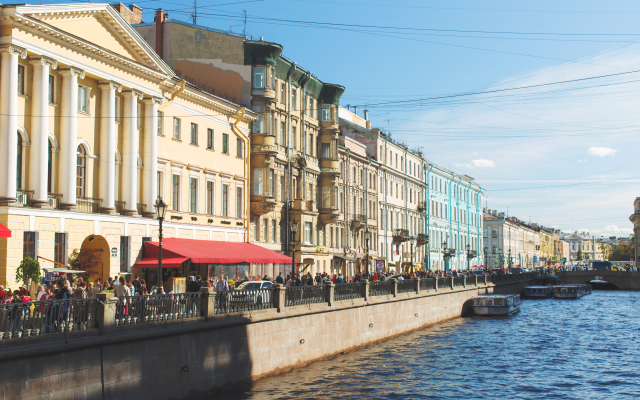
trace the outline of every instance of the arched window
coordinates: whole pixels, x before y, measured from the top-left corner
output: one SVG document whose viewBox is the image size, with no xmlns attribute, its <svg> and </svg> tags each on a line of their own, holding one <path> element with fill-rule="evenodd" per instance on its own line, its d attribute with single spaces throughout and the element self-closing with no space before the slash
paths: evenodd
<svg viewBox="0 0 640 400">
<path fill-rule="evenodd" d="M 76 195 L 78 198 L 85 197 L 86 181 L 86 151 L 82 145 L 79 145 L 77 153 L 77 191 Z"/>
<path fill-rule="evenodd" d="M 17 134 L 18 138 L 17 143 L 17 163 L 16 186 L 17 189 L 22 189 L 22 184 L 21 186 L 22 181 L 23 167 L 22 169 L 23 163 L 23 141 L 21 136 L 19 132 Z"/>
<path fill-rule="evenodd" d="M 52 193 L 52 172 L 53 164 L 52 166 L 53 160 L 53 149 L 51 141 L 48 141 L 48 174 L 47 189 L 48 193 Z"/>
</svg>

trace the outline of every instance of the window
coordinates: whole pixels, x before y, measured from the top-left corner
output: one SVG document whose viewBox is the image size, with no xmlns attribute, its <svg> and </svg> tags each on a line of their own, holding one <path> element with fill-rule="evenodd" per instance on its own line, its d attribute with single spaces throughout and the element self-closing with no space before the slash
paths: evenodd
<svg viewBox="0 0 640 400">
<path fill-rule="evenodd" d="M 18 131 L 17 136 L 17 158 L 16 165 L 17 169 L 16 180 L 17 189 L 22 189 L 23 157 L 23 143 L 21 134 Z"/>
<path fill-rule="evenodd" d="M 259 241 L 259 230 L 260 220 L 258 219 L 255 220 L 254 229 L 254 241 L 257 242 Z"/>
<path fill-rule="evenodd" d="M 281 135 L 281 145 L 286 146 L 287 146 L 286 133 L 285 121 L 281 121 L 280 131 Z"/>
<path fill-rule="evenodd" d="M 48 80 L 48 87 L 49 103 L 51 104 L 55 104 L 55 78 L 53 75 L 49 75 Z"/>
<path fill-rule="evenodd" d="M 243 218 L 244 207 L 243 206 L 244 202 L 243 195 L 243 189 L 241 188 L 236 188 L 237 195 L 236 212 L 236 217 L 239 218 Z"/>
<path fill-rule="evenodd" d="M 162 197 L 163 197 L 163 184 L 164 180 L 163 179 L 163 172 L 161 171 L 157 171 L 157 198 Z"/>
<path fill-rule="evenodd" d="M 191 123 L 191 129 L 190 144 L 197 145 L 198 143 L 198 125 L 194 123 Z"/>
<path fill-rule="evenodd" d="M 262 195 L 263 193 L 263 169 L 259 168 L 255 168 L 257 169 L 254 169 L 254 180 L 253 184 L 254 188 L 254 195 Z"/>
<path fill-rule="evenodd" d="M 253 133 L 259 134 L 264 133 L 264 117 L 261 115 L 260 115 L 253 125 Z"/>
<path fill-rule="evenodd" d="M 223 147 L 222 152 L 226 154 L 229 154 L 229 137 L 227 133 L 223 134 Z"/>
<path fill-rule="evenodd" d="M 305 243 L 312 243 L 312 223 L 310 222 L 305 222 L 304 226 L 305 228 Z"/>
<path fill-rule="evenodd" d="M 197 188 L 198 180 L 194 178 L 190 178 L 190 201 L 189 212 L 192 213 L 196 213 L 198 212 L 197 207 Z"/>
<path fill-rule="evenodd" d="M 244 154 L 243 149 L 243 142 L 241 138 L 237 138 L 237 157 L 239 158 L 243 158 Z"/>
<path fill-rule="evenodd" d="M 54 261 L 61 264 L 67 264 L 68 260 L 68 249 L 67 245 L 68 241 L 68 233 L 62 232 L 55 232 L 54 241 Z"/>
<path fill-rule="evenodd" d="M 25 84 L 26 80 L 25 73 L 26 73 L 25 66 L 19 64 L 18 69 L 18 93 L 22 95 L 26 94 L 25 93 Z"/>
<path fill-rule="evenodd" d="M 268 189 L 268 193 L 265 194 L 275 197 L 276 195 L 276 191 L 275 184 L 276 180 L 275 176 L 275 172 L 272 168 L 270 171 L 269 177 L 269 181 L 267 189 Z"/>
<path fill-rule="evenodd" d="M 214 149 L 214 133 L 213 129 L 209 129 L 211 128 L 207 129 L 207 149 L 211 150 Z"/>
<path fill-rule="evenodd" d="M 314 115 L 313 99 L 314 98 L 309 98 L 309 115 L 312 119 Z"/>
<path fill-rule="evenodd" d="M 214 182 L 210 181 L 207 181 L 206 184 L 206 213 L 209 215 L 214 215 L 214 200 L 215 196 L 214 187 Z"/>
<path fill-rule="evenodd" d="M 313 134 L 310 134 L 309 137 L 309 155 L 314 156 L 315 158 L 314 149 L 314 143 Z"/>
<path fill-rule="evenodd" d="M 88 113 L 89 107 L 88 103 L 89 101 L 89 88 L 84 86 L 79 85 L 78 88 L 78 111 Z"/>
<path fill-rule="evenodd" d="M 52 193 L 52 189 L 53 167 L 53 148 L 52 144 L 50 140 L 47 141 L 48 145 L 48 155 L 47 176 L 47 189 L 48 193 Z"/>
<path fill-rule="evenodd" d="M 281 86 L 281 103 L 286 104 L 286 87 L 284 83 L 282 83 Z"/>
<path fill-rule="evenodd" d="M 117 123 L 121 123 L 121 102 L 120 97 L 116 96 L 115 97 L 115 122 Z"/>
<path fill-rule="evenodd" d="M 180 175 L 174 175 L 176 174 L 172 175 L 172 209 L 175 211 L 180 211 Z"/>
<path fill-rule="evenodd" d="M 275 68 L 271 68 L 269 69 L 270 73 L 270 87 L 275 90 L 276 90 L 276 86 L 275 85 L 276 81 L 275 76 Z"/>
<path fill-rule="evenodd" d="M 280 187 L 281 195 L 280 199 L 283 203 L 286 199 L 286 187 L 287 187 L 285 183 L 285 176 L 281 176 L 280 181 Z"/>
<path fill-rule="evenodd" d="M 181 120 L 178 118 L 174 117 L 173 120 L 173 139 L 178 140 L 180 140 L 181 136 L 180 132 L 181 128 Z"/>
<path fill-rule="evenodd" d="M 290 129 L 292 129 L 292 147 L 293 149 L 297 149 L 297 134 L 296 127 L 294 126 Z"/>
<path fill-rule="evenodd" d="M 163 133 L 163 117 L 164 115 L 162 111 L 158 111 L 157 114 L 157 135 L 161 136 L 165 135 Z"/>
<path fill-rule="evenodd" d="M 129 272 L 130 268 L 130 258 L 131 240 L 131 236 L 121 236 L 120 247 L 120 272 Z"/>
<path fill-rule="evenodd" d="M 327 105 L 323 104 L 322 106 L 322 110 L 321 121 L 330 121 L 331 119 L 331 112 L 330 105 Z"/>
<path fill-rule="evenodd" d="M 77 190 L 76 197 L 85 197 L 86 179 L 86 152 L 83 145 L 78 146 L 77 159 Z"/>
<path fill-rule="evenodd" d="M 223 184 L 222 187 L 222 215 L 226 217 L 230 216 L 229 215 L 228 199 L 229 191 L 229 185 L 227 184 Z"/>
<path fill-rule="evenodd" d="M 296 89 L 292 89 L 291 94 L 291 108 L 292 110 L 296 110 L 297 108 L 297 91 Z"/>
<path fill-rule="evenodd" d="M 263 67 L 254 67 L 253 82 L 253 87 L 259 89 L 264 89 L 265 87 L 265 68 Z"/>
<path fill-rule="evenodd" d="M 137 105 L 137 128 L 138 130 L 142 129 L 142 123 L 144 115 L 143 108 L 141 103 L 136 103 Z"/>
<path fill-rule="evenodd" d="M 265 244 L 267 242 L 268 238 L 268 221 L 269 220 L 265 219 L 263 225 L 263 235 L 262 240 Z"/>
<path fill-rule="evenodd" d="M 276 220 L 274 220 L 276 219 L 272 220 L 272 237 L 271 239 L 272 243 L 276 243 Z"/>
<path fill-rule="evenodd" d="M 31 231 L 24 231 L 23 238 L 23 259 L 29 257 L 37 261 L 38 245 L 38 240 L 39 232 Z"/>
</svg>

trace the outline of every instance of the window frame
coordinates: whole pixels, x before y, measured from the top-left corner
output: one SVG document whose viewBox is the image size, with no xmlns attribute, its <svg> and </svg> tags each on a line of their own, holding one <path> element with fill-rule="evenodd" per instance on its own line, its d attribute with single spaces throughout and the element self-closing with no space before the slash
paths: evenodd
<svg viewBox="0 0 640 400">
<path fill-rule="evenodd" d="M 210 150 L 214 150 L 215 146 L 214 145 L 214 130 L 211 128 L 207 128 L 207 149 Z"/>
<path fill-rule="evenodd" d="M 206 180 L 206 215 L 215 215 L 215 182 L 211 180 Z"/>
<path fill-rule="evenodd" d="M 181 175 L 173 173 L 172 176 L 172 182 L 171 201 L 172 211 L 180 211 L 181 200 L 180 196 L 181 188 Z"/>
<path fill-rule="evenodd" d="M 197 146 L 198 144 L 198 124 L 192 122 L 190 125 L 191 125 L 190 136 L 190 144 Z"/>
<path fill-rule="evenodd" d="M 190 177 L 189 180 L 189 213 L 198 213 L 198 178 Z"/>
<path fill-rule="evenodd" d="M 266 68 L 263 66 L 254 66 L 253 71 L 253 83 L 252 87 L 255 89 L 265 89 L 266 87 Z M 259 83 L 258 77 L 260 77 L 261 85 L 257 85 L 258 81 Z M 261 70 L 261 72 L 258 71 Z"/>
<path fill-rule="evenodd" d="M 164 125 L 163 122 L 164 116 L 164 112 L 162 111 L 157 111 L 157 135 L 160 136 L 164 136 L 163 129 Z"/>
<path fill-rule="evenodd" d="M 55 101 L 55 76 L 50 74 L 48 80 L 48 96 L 49 104 L 56 104 Z"/>
<path fill-rule="evenodd" d="M 181 119 L 176 117 L 173 117 L 173 132 L 172 139 L 180 141 L 181 139 Z"/>
<path fill-rule="evenodd" d="M 90 98 L 90 88 L 87 86 L 78 84 L 78 99 L 77 111 L 80 112 L 89 114 L 90 108 L 89 102 Z M 84 102 L 82 101 L 84 97 Z"/>
<path fill-rule="evenodd" d="M 230 154 L 229 151 L 229 136 L 227 133 L 223 133 L 222 138 L 222 153 L 225 154 Z"/>
</svg>

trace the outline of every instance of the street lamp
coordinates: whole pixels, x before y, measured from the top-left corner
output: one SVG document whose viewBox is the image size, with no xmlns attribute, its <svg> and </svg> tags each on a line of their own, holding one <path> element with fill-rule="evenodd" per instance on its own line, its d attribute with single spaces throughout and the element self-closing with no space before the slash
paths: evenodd
<svg viewBox="0 0 640 400">
<path fill-rule="evenodd" d="M 156 217 L 159 222 L 159 233 L 158 262 L 158 275 L 156 281 L 156 294 L 162 294 L 162 239 L 163 237 L 162 224 L 165 217 L 167 205 L 163 201 L 159 196 L 154 206 L 156 209 Z"/>
<path fill-rule="evenodd" d="M 366 243 L 366 263 L 365 272 L 368 279 L 369 273 L 368 269 L 369 265 L 369 241 L 371 236 L 371 232 L 369 231 L 367 226 L 367 229 L 365 230 L 364 235 Z"/>
<path fill-rule="evenodd" d="M 414 246 L 415 238 L 412 237 L 410 240 L 410 244 L 411 262 L 411 273 L 413 273 L 414 267 L 413 263 L 414 259 L 413 246 Z"/>
<path fill-rule="evenodd" d="M 488 248 L 485 244 L 483 251 L 484 251 L 484 258 L 485 268 L 488 269 L 487 262 L 487 256 Z"/>
<path fill-rule="evenodd" d="M 298 230 L 299 224 L 299 222 L 294 218 L 290 223 L 290 227 L 292 235 L 291 243 L 292 247 L 292 272 L 294 272 L 295 266 L 295 237 Z M 296 273 L 297 275 L 297 271 L 295 271 Z"/>
<path fill-rule="evenodd" d="M 470 245 L 468 244 L 466 245 L 467 265 L 467 270 L 470 270 L 470 256 L 471 254 L 470 249 Z"/>
<path fill-rule="evenodd" d="M 508 268 L 511 268 L 512 260 L 511 252 L 511 248 L 509 248 L 508 255 Z"/>
</svg>

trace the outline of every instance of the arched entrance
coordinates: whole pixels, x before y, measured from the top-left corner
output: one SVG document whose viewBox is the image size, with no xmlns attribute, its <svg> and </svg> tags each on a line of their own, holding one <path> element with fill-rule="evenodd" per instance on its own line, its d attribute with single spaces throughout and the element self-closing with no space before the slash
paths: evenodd
<svg viewBox="0 0 640 400">
<path fill-rule="evenodd" d="M 110 252 L 109 245 L 105 238 L 99 235 L 90 235 L 82 242 L 81 251 L 93 251 L 98 253 L 99 259 L 98 271 L 100 271 L 100 277 L 104 283 L 110 275 Z"/>
</svg>

